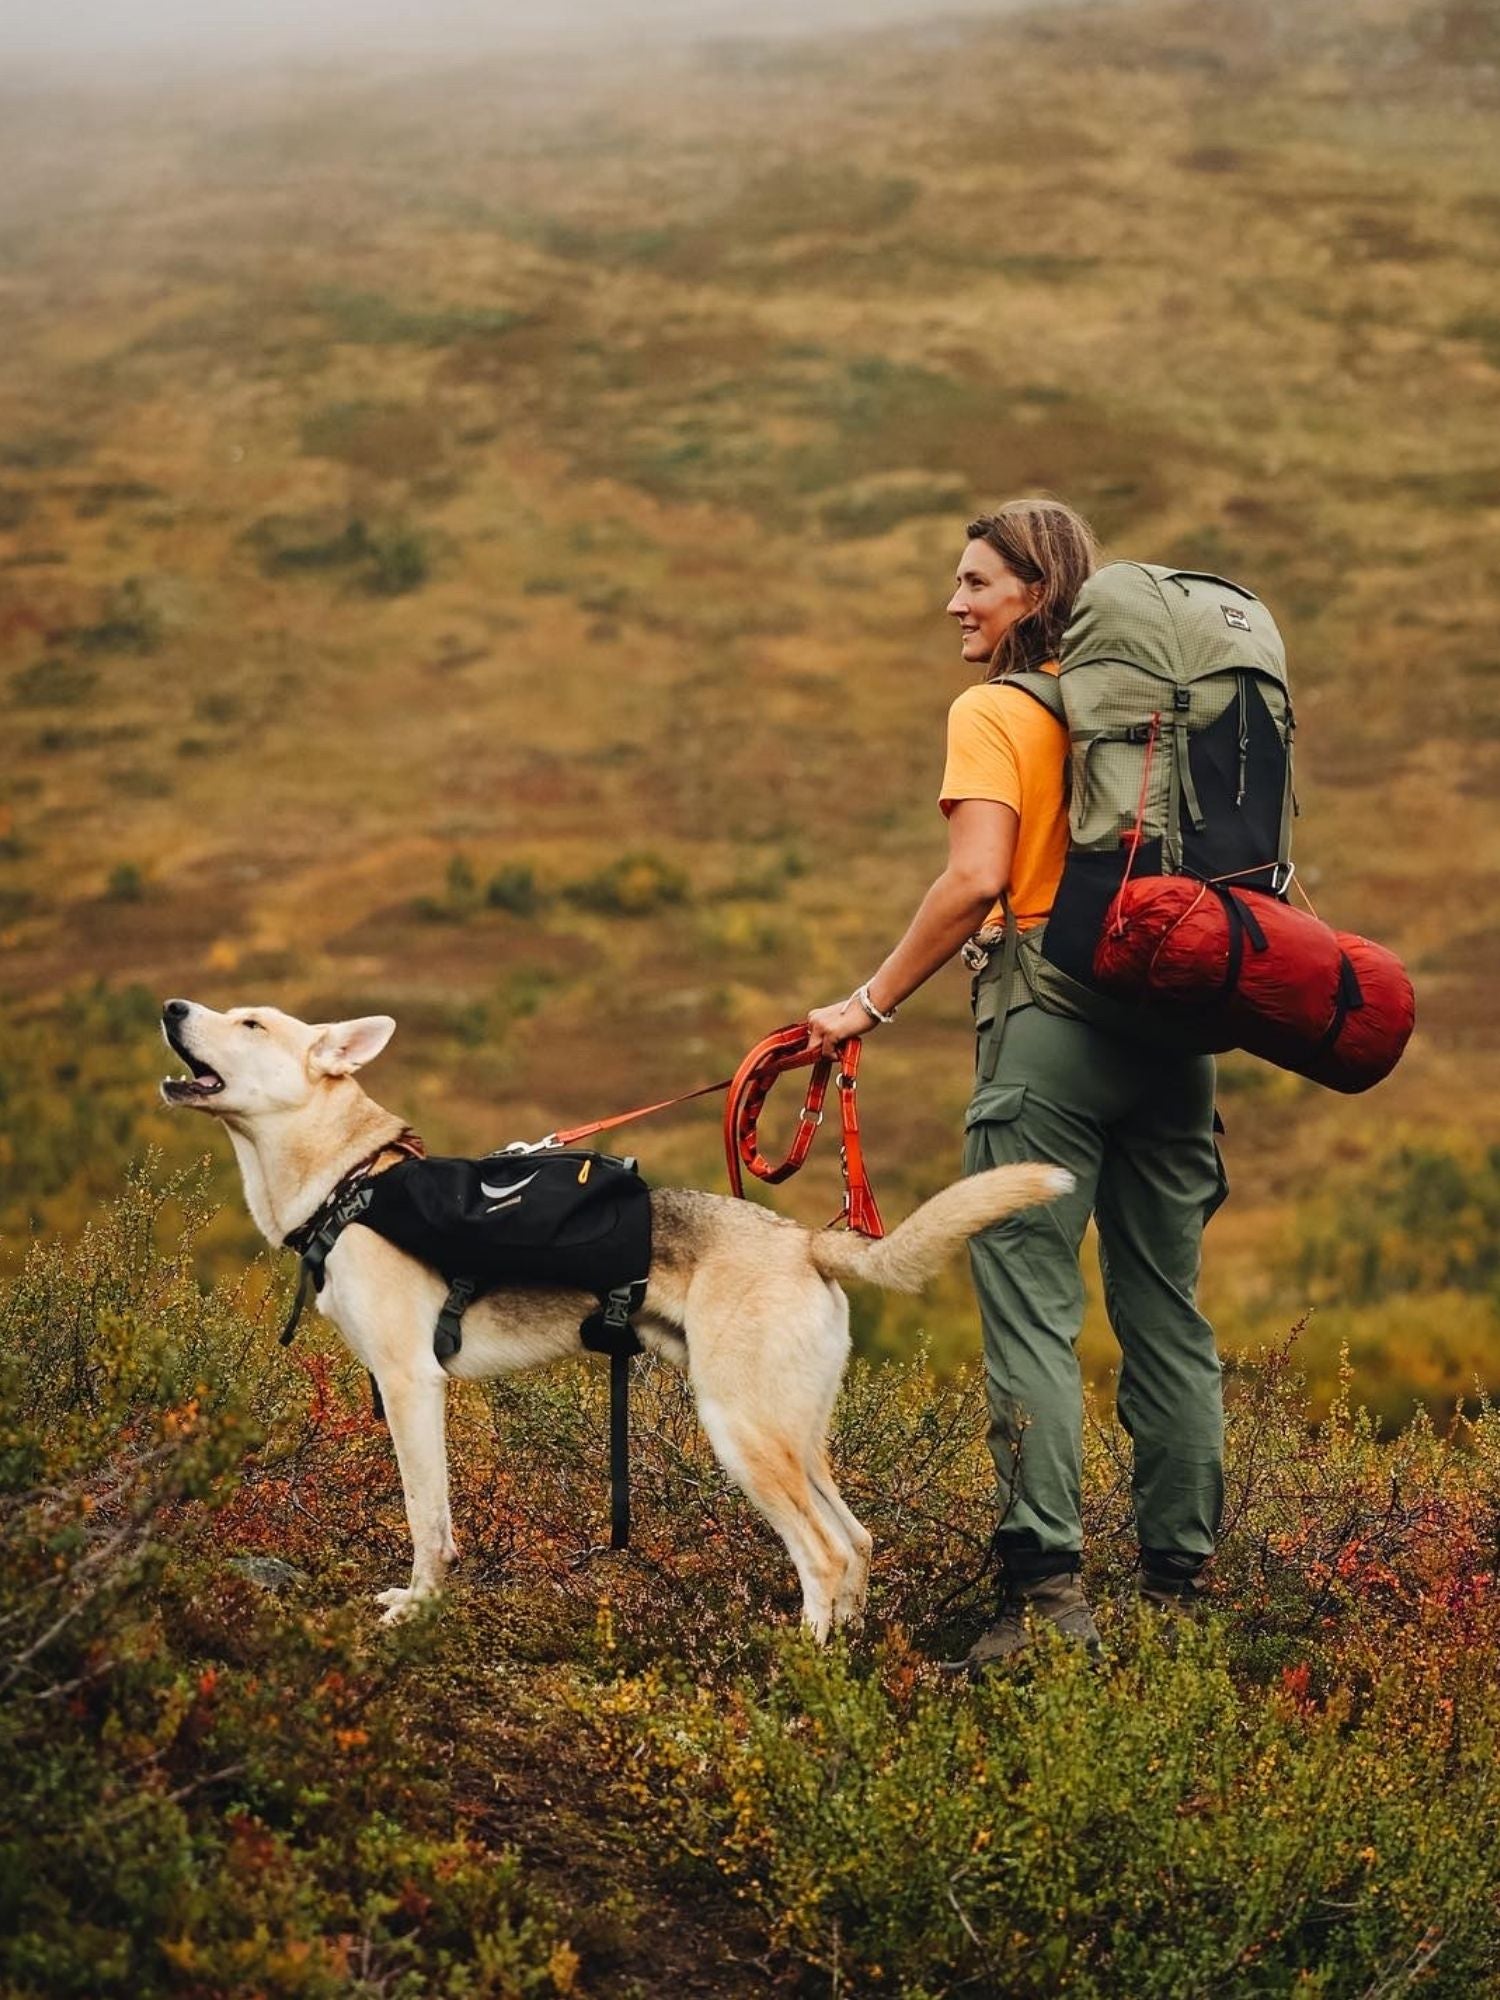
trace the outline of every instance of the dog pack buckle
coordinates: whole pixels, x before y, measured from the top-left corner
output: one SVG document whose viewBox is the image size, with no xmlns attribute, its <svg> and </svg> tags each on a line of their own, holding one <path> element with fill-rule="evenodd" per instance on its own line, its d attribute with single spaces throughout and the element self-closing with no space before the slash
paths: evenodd
<svg viewBox="0 0 1500 2000">
<path fill-rule="evenodd" d="M 612 1333 L 623 1333 L 629 1326 L 633 1290 L 633 1286 L 628 1285 L 615 1288 L 609 1292 L 603 1306 L 603 1318 L 605 1327 Z"/>
<path fill-rule="evenodd" d="M 433 1341 L 434 1353 L 440 1364 L 445 1364 L 459 1352 L 462 1344 L 462 1318 L 477 1289 L 474 1279 L 460 1277 L 452 1281 L 443 1305 L 438 1312 Z"/>
</svg>

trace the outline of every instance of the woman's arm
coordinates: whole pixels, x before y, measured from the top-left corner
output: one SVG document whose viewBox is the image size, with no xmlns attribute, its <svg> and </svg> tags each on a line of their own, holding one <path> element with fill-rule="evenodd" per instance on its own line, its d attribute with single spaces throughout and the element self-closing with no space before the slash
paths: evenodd
<svg viewBox="0 0 1500 2000">
<path fill-rule="evenodd" d="M 904 935 L 867 983 L 871 999 L 883 1012 L 889 1012 L 930 977 L 983 921 L 1009 879 L 1019 823 L 1015 809 L 992 800 L 959 800 L 950 812 L 948 865 L 926 892 Z M 832 1054 L 837 1042 L 868 1032 L 876 1023 L 857 1000 L 851 1000 L 813 1010 L 807 1018 L 810 1038 L 824 1054 Z"/>
</svg>

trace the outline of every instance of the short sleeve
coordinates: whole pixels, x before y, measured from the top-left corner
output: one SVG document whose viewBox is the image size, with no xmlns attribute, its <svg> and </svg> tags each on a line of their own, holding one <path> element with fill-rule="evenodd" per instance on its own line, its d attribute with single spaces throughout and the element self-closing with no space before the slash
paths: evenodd
<svg viewBox="0 0 1500 2000">
<path fill-rule="evenodd" d="M 947 749 L 939 803 L 946 815 L 957 802 L 978 798 L 1003 804 L 1020 813 L 1022 800 L 1021 770 L 1016 745 L 1005 716 L 1006 703 L 995 700 L 996 689 L 982 682 L 964 690 L 951 705 L 948 718 Z"/>
</svg>

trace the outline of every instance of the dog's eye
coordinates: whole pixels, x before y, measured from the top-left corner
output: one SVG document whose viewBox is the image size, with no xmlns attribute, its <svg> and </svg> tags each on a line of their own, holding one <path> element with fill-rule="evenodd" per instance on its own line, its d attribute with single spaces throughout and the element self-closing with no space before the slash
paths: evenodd
<svg viewBox="0 0 1500 2000">
<path fill-rule="evenodd" d="M 240 1025 L 248 1029 L 264 1031 L 263 1024 L 254 1019 L 245 1019 Z"/>
</svg>

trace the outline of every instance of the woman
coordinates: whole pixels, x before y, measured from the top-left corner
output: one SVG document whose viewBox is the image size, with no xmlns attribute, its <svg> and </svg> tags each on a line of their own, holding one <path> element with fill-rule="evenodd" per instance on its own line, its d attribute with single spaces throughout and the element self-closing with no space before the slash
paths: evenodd
<svg viewBox="0 0 1500 2000">
<path fill-rule="evenodd" d="M 809 1013 L 809 1035 L 825 1052 L 892 1019 L 898 1006 L 977 931 L 979 947 L 998 945 L 1008 915 L 1021 936 L 1014 978 L 976 981 L 979 1072 L 966 1120 L 965 1172 L 1032 1158 L 1068 1166 L 1078 1183 L 1072 1196 L 1011 1218 L 971 1243 L 1000 1505 L 1000 1614 L 966 1656 L 973 1672 L 1029 1644 L 1028 1612 L 1093 1648 L 1099 1639 L 1081 1583 L 1082 1388 L 1075 1349 L 1085 1302 L 1078 1255 L 1090 1213 L 1097 1220 L 1107 1308 L 1122 1351 L 1117 1409 L 1134 1446 L 1133 1500 L 1141 1548 L 1141 1598 L 1160 1609 L 1180 1608 L 1196 1596 L 1222 1513 L 1222 1396 L 1213 1332 L 1194 1306 L 1203 1225 L 1226 1191 L 1213 1135 L 1214 1062 L 1129 1042 L 1057 998 L 1037 975 L 1037 949 L 1066 856 L 1066 730 L 1045 704 L 1006 679 L 1020 670 L 1056 672 L 1056 655 L 1075 595 L 1096 564 L 1096 541 L 1084 520 L 1057 501 L 1023 498 L 971 523 L 948 612 L 960 625 L 963 660 L 988 672 L 952 704 L 940 806 L 948 818 L 949 857 L 896 946 L 850 999 Z"/>
</svg>

